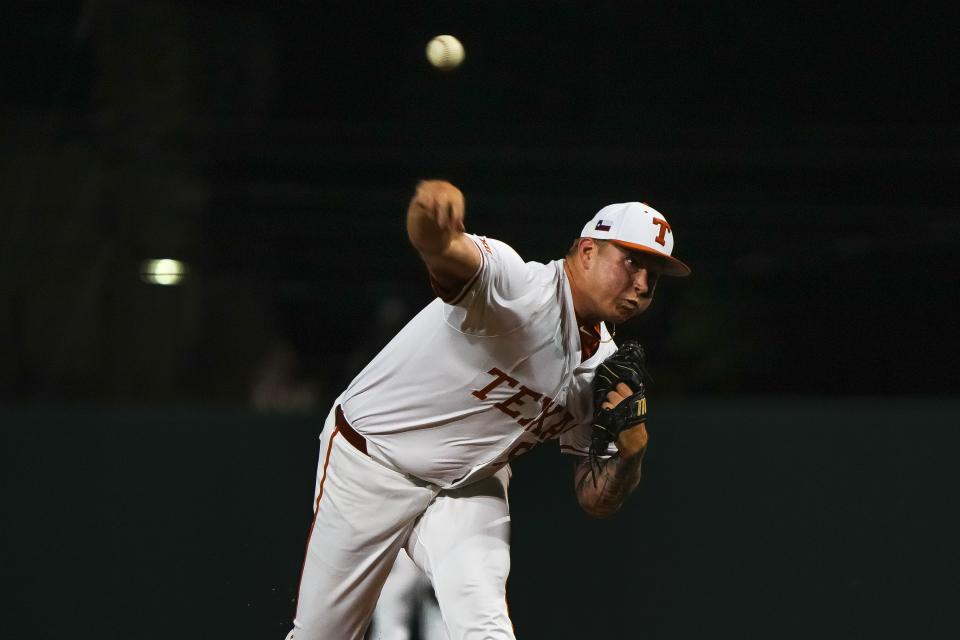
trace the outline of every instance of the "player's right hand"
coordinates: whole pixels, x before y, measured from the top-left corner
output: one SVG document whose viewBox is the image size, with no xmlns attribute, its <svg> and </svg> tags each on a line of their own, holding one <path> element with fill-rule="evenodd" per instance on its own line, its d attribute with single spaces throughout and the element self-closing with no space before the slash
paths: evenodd
<svg viewBox="0 0 960 640">
<path fill-rule="evenodd" d="M 450 182 L 442 180 L 424 180 L 419 183 L 410 204 L 411 212 L 419 213 L 434 222 L 441 231 L 448 232 L 464 232 L 465 201 L 462 192 Z"/>
</svg>

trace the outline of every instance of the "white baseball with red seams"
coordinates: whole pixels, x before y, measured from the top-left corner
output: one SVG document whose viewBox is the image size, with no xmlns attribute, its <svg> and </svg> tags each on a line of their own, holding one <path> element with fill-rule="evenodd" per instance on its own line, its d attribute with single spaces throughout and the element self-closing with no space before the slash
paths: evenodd
<svg viewBox="0 0 960 640">
<path fill-rule="evenodd" d="M 433 66 L 439 69 L 447 71 L 451 70 L 459 66 L 463 62 L 465 55 L 464 47 L 458 39 L 451 35 L 446 34 L 439 35 L 430 40 L 426 48 L 426 57 Z"/>
<path fill-rule="evenodd" d="M 563 259 L 547 263 L 524 262 L 508 244 L 473 235 L 482 256 L 481 268 L 460 292 L 428 304 L 357 376 L 338 400 L 349 425 L 366 440 L 367 456 L 339 434 L 332 410 L 322 436 L 314 523 L 309 540 L 292 640 L 359 640 L 363 636 L 379 591 L 401 547 L 431 579 L 452 640 L 476 633 L 491 639 L 514 639 L 505 601 L 505 585 L 509 567 L 508 462 L 543 441 L 559 437 L 562 451 L 584 456 L 589 449 L 592 412 L 592 380 L 596 367 L 617 348 L 603 325 L 599 349 L 582 363 L 580 333 Z"/>
</svg>

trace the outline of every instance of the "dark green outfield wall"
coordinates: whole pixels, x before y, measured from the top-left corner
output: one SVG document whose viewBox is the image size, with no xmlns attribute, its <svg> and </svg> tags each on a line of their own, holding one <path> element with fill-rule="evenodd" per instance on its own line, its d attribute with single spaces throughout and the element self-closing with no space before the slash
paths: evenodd
<svg viewBox="0 0 960 640">
<path fill-rule="evenodd" d="M 953 400 L 737 400 L 654 404 L 653 439 L 641 488 L 621 514 L 608 521 L 592 521 L 581 515 L 573 497 L 570 462 L 550 443 L 517 461 L 512 488 L 513 564 L 508 596 L 519 638 L 960 638 L 957 457 L 960 450 L 960 402 Z M 0 411 L 3 485 L 2 572 L 6 595 L 0 636 L 7 638 L 283 639 L 289 623 L 310 512 L 320 418 L 270 418 L 239 412 L 199 410 L 169 411 L 30 410 Z"/>
</svg>

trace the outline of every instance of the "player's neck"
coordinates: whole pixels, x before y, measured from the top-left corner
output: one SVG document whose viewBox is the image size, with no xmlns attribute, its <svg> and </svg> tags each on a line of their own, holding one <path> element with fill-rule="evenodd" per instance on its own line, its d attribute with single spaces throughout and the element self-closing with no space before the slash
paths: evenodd
<svg viewBox="0 0 960 640">
<path fill-rule="evenodd" d="M 592 307 L 589 299 L 582 285 L 583 275 L 573 260 L 569 258 L 564 258 L 564 267 L 570 287 L 575 312 L 578 324 L 584 327 L 591 327 L 600 322 L 601 320 L 596 314 L 592 312 Z"/>
</svg>

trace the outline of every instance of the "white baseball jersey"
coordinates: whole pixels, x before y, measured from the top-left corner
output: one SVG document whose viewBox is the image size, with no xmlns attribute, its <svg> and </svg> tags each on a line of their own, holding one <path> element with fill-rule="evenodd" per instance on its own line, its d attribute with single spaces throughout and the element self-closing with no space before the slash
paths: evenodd
<svg viewBox="0 0 960 640">
<path fill-rule="evenodd" d="M 598 350 L 582 363 L 580 335 L 563 259 L 548 263 L 524 262 L 512 248 L 500 241 L 471 235 L 482 256 L 480 268 L 462 290 L 444 301 L 437 298 L 412 319 L 349 385 L 341 397 L 342 411 L 352 427 L 366 438 L 369 455 L 383 464 L 444 488 L 458 487 L 488 476 L 540 442 L 559 437 L 562 452 L 584 455 L 589 450 L 591 417 L 593 413 L 591 384 L 596 367 L 617 349 L 604 325 Z"/>
</svg>

